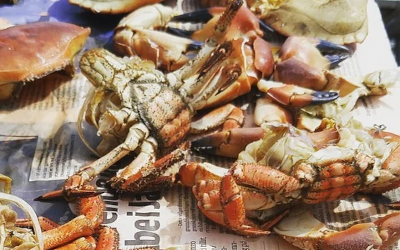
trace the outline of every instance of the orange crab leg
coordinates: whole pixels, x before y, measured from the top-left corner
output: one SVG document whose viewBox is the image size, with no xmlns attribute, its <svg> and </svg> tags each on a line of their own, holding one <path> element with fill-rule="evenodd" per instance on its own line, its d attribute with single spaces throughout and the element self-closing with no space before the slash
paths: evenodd
<svg viewBox="0 0 400 250">
<path fill-rule="evenodd" d="M 220 200 L 220 192 L 221 180 L 208 180 L 204 180 L 198 181 L 192 189 L 195 196 L 197 200 L 201 202 L 205 210 L 222 210 L 222 206 Z M 245 210 L 261 210 L 270 208 L 276 205 L 276 203 L 272 197 L 268 196 L 264 193 L 259 190 L 247 187 L 240 186 L 240 193 L 243 198 Z"/>
<path fill-rule="evenodd" d="M 55 222 L 45 217 L 40 216 L 39 218 L 38 216 L 40 226 L 42 230 L 42 231 L 46 231 L 59 227 L 59 225 Z M 32 221 L 29 219 L 17 219 L 15 225 L 21 227 L 32 227 Z"/>
<path fill-rule="evenodd" d="M 96 234 L 98 234 L 98 238 L 96 248 L 96 250 L 117 250 L 119 245 L 119 236 L 118 232 L 115 228 L 105 227 L 101 227 Z"/>
<path fill-rule="evenodd" d="M 234 158 L 238 157 L 239 153 L 243 151 L 248 144 L 263 138 L 265 134 L 265 129 L 258 127 L 252 128 L 239 128 L 215 133 L 193 140 L 191 144 L 192 149 L 200 152 Z M 340 138 L 336 128 L 331 128 L 318 132 L 308 133 L 309 138 L 312 140 L 316 148 L 321 148 L 326 146 L 326 145 L 335 143 Z"/>
<path fill-rule="evenodd" d="M 296 85 L 270 81 L 261 80 L 257 84 L 258 89 L 266 94 L 274 100 L 279 103 L 285 106 L 298 107 L 303 107 L 311 105 L 315 105 L 327 103 L 333 101 L 339 97 L 339 93 L 335 92 L 327 91 L 316 91 L 311 89 L 300 87 Z"/>
<path fill-rule="evenodd" d="M 206 131 L 210 131 L 212 129 L 222 126 L 222 130 L 227 130 L 229 129 L 241 127 L 244 121 L 244 116 L 243 111 L 239 108 L 232 104 L 227 104 L 217 108 L 203 116 L 199 119 L 191 123 L 191 133 L 202 133 Z"/>
<path fill-rule="evenodd" d="M 268 235 L 270 232 L 259 228 L 253 223 L 246 218 L 244 207 L 244 203 L 242 197 L 239 193 L 240 191 L 234 180 L 232 179 L 230 175 L 225 175 L 221 181 L 221 194 L 220 199 L 222 206 L 222 211 L 215 211 L 205 210 L 199 202 L 199 207 L 207 217 L 216 222 L 226 226 L 231 229 L 245 235 Z"/>
<path fill-rule="evenodd" d="M 231 129 L 227 131 L 218 132 L 195 140 L 191 142 L 191 146 L 194 150 L 210 154 L 216 155 L 220 155 L 233 158 L 237 158 L 239 153 L 244 150 L 245 146 L 252 142 L 260 139 L 264 137 L 265 132 L 263 128 L 258 127 L 254 128 L 243 128 Z"/>
<path fill-rule="evenodd" d="M 71 241 L 80 237 L 91 236 L 103 220 L 104 203 L 99 195 L 94 197 L 84 198 L 80 199 L 79 206 L 79 210 L 81 214 L 67 223 L 60 226 L 56 228 L 44 232 L 44 243 L 45 249 L 51 249 L 65 244 L 71 242 Z"/>
<path fill-rule="evenodd" d="M 97 249 L 96 246 L 96 241 L 93 237 L 89 236 L 87 237 L 81 237 L 77 239 L 66 245 L 59 247 L 55 248 L 58 250 L 93 250 Z"/>
</svg>

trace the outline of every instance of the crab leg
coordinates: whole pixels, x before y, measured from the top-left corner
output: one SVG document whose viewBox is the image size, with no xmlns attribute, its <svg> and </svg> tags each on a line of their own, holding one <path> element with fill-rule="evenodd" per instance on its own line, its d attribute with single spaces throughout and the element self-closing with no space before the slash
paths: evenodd
<svg viewBox="0 0 400 250">
<path fill-rule="evenodd" d="M 94 249 L 103 250 L 114 250 L 118 249 L 118 244 L 119 236 L 118 232 L 115 228 L 111 228 L 106 226 L 99 226 L 101 227 L 95 230 L 96 240 L 91 236 L 86 236 L 80 237 L 60 247 L 55 248 L 57 249 L 70 250 L 86 250 Z M 39 217 L 40 228 L 41 227 L 43 231 L 47 231 L 52 230 L 57 231 L 55 230 L 61 226 L 45 217 Z M 17 219 L 16 225 L 20 227 L 32 227 L 32 221 L 29 219 Z M 98 203 L 93 204 L 88 205 L 98 205 Z M 81 210 L 85 212 L 85 209 Z M 54 235 L 50 236 L 54 238 Z M 54 239 L 50 239 L 51 241 Z M 85 200 L 82 201 L 86 202 Z"/>
<path fill-rule="evenodd" d="M 262 79 L 258 82 L 257 86 L 259 90 L 266 93 L 270 97 L 274 100 L 281 104 L 285 106 L 299 107 L 303 107 L 313 105 L 318 105 L 330 102 L 336 100 L 339 96 L 339 92 L 323 91 L 316 91 L 294 85 L 286 84 L 274 81 L 267 81 Z"/>
<path fill-rule="evenodd" d="M 157 187 L 159 189 L 161 185 L 168 186 L 174 183 L 173 177 L 178 168 L 183 164 L 182 162 L 186 155 L 185 149 L 187 144 L 183 144 L 177 149 L 156 161 L 154 157 L 154 148 L 150 145 L 146 145 L 145 142 L 142 146 L 142 152 L 125 168 L 116 174 L 117 175 L 110 180 L 111 186 L 118 191 L 139 192 L 143 190 L 149 190 L 153 187 Z M 163 175 L 167 169 L 171 169 L 172 173 L 167 173 L 164 177 Z M 177 165 L 176 169 L 173 165 Z"/>
<path fill-rule="evenodd" d="M 248 164 L 238 164 L 228 172 L 229 170 L 206 163 L 191 163 L 180 168 L 179 175 L 179 180 L 183 185 L 191 187 L 195 196 L 198 201 L 198 206 L 208 218 L 242 234 L 247 235 L 264 235 L 269 234 L 268 230 L 272 224 L 267 223 L 263 226 L 257 225 L 249 220 L 244 212 L 247 210 L 257 210 L 268 209 L 276 206 L 278 201 L 275 198 L 281 193 L 294 192 L 294 189 L 299 188 L 295 179 L 271 168 L 260 166 L 252 166 Z M 244 171 L 249 173 L 249 175 L 255 174 L 254 171 L 256 167 L 262 172 L 258 172 L 259 176 L 272 175 L 276 177 L 278 181 L 271 178 L 271 182 L 264 182 L 264 185 L 269 185 L 273 188 L 260 192 L 255 189 L 238 185 L 240 182 L 246 185 L 249 180 L 248 176 L 240 176 L 239 172 Z M 240 170 L 238 168 L 245 168 Z"/>
<path fill-rule="evenodd" d="M 79 210 L 81 215 L 73 219 L 67 223 L 53 229 L 44 232 L 44 245 L 45 249 L 51 249 L 68 243 L 76 239 L 81 237 L 90 236 L 94 233 L 96 228 L 102 223 L 103 219 L 104 204 L 102 201 L 101 197 L 97 195 L 97 196 L 85 198 L 81 198 L 79 201 Z M 88 186 L 83 187 L 89 189 L 94 189 L 92 186 Z"/>
<path fill-rule="evenodd" d="M 213 7 L 211 8 L 206 8 L 186 13 L 173 17 L 170 21 L 177 22 L 204 23 L 204 24 L 200 30 L 185 30 L 171 27 L 167 27 L 166 31 L 171 34 L 192 39 L 198 41 L 205 41 L 209 36 L 212 32 L 214 26 L 220 16 L 224 11 L 226 7 Z M 255 16 L 248 8 L 242 7 L 235 18 L 246 22 L 248 22 L 240 27 L 241 28 L 253 27 L 253 30 L 256 30 L 266 41 L 272 37 L 279 41 L 284 39 L 276 32 L 262 21 Z M 247 30 L 242 30 L 245 32 Z"/>
<path fill-rule="evenodd" d="M 77 239 L 66 245 L 59 247 L 55 248 L 58 250 L 95 250 L 96 248 L 96 242 L 94 238 L 90 236 L 86 237 L 81 237 Z"/>
<path fill-rule="evenodd" d="M 265 129 L 260 127 L 254 127 L 250 128 L 239 128 L 226 130 L 201 137 L 192 141 L 191 144 L 192 149 L 200 152 L 234 158 L 238 157 L 239 153 L 245 150 L 246 146 L 251 143 L 262 139 L 265 135 Z M 312 141 L 316 148 L 324 147 L 328 144 L 337 142 L 339 136 L 338 132 L 335 128 L 331 128 L 318 132 L 307 133 L 307 135 Z"/>
<path fill-rule="evenodd" d="M 358 224 L 339 232 L 328 229 L 324 224 L 319 221 L 308 211 L 299 210 L 301 211 L 292 211 L 293 213 L 286 217 L 274 227 L 274 231 L 295 246 L 305 250 L 320 250 L 331 249 L 335 250 L 344 249 L 358 250 L 373 249 L 386 249 L 396 242 L 400 239 L 399 231 L 400 219 L 400 212 L 394 212 L 379 219 L 374 222 Z"/>
<path fill-rule="evenodd" d="M 190 143 L 193 150 L 210 154 L 215 155 L 219 155 L 228 157 L 237 158 L 238 154 L 250 143 L 256 141 L 260 139 L 264 136 L 264 130 L 258 126 L 254 128 L 238 128 L 211 134 L 194 140 Z"/>
</svg>

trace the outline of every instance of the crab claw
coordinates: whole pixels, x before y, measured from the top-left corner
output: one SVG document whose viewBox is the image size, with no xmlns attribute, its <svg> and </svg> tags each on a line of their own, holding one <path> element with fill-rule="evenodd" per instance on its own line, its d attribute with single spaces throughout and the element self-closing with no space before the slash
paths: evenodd
<svg viewBox="0 0 400 250">
<path fill-rule="evenodd" d="M 233 129 L 212 134 L 203 137 L 192 141 L 191 144 L 192 149 L 201 152 L 214 155 L 220 155 L 233 158 L 237 158 L 238 154 L 250 143 L 257 140 L 262 138 L 265 132 L 263 128 L 257 127 L 253 128 L 241 128 Z"/>
<path fill-rule="evenodd" d="M 320 39 L 300 37 L 293 36 L 288 38 L 282 46 L 280 50 L 279 57 L 276 64 L 276 69 L 274 75 L 275 80 L 288 84 L 292 84 L 316 90 L 322 90 L 327 85 L 328 81 L 325 75 L 325 71 L 335 67 L 341 62 L 351 56 L 352 52 L 347 47 L 331 43 Z"/>
<path fill-rule="evenodd" d="M 81 198 L 87 198 L 97 196 L 102 194 L 106 192 L 107 191 L 101 190 L 80 189 L 72 189 L 68 191 L 68 193 L 67 197 L 71 200 Z M 57 190 L 49 192 L 38 197 L 33 200 L 37 201 L 47 201 L 60 198 L 64 198 L 64 190 L 60 189 L 61 190 Z"/>
<path fill-rule="evenodd" d="M 276 82 L 272 81 L 260 80 L 257 85 L 259 90 L 265 93 L 276 101 L 286 106 L 299 107 L 303 107 L 311 105 L 317 105 L 327 103 L 333 101 L 339 97 L 339 93 L 330 91 L 315 91 L 310 89 L 304 88 L 298 86 Z"/>
<path fill-rule="evenodd" d="M 197 10 L 172 17 L 171 21 L 178 22 L 201 23 L 206 25 L 201 31 L 191 30 L 185 30 L 177 28 L 171 27 L 167 27 L 167 31 L 168 33 L 188 38 L 195 38 L 202 37 L 203 40 L 206 36 L 202 35 L 206 32 L 211 32 L 212 30 L 208 28 L 208 26 L 212 27 L 215 23 L 218 17 L 222 14 L 226 7 L 214 7 L 210 8 L 206 8 Z M 279 42 L 284 42 L 285 37 L 278 33 L 260 19 L 255 18 L 253 14 L 245 7 L 239 12 L 248 17 L 252 20 L 251 22 L 263 33 L 262 37 L 267 41 L 272 40 Z"/>
</svg>

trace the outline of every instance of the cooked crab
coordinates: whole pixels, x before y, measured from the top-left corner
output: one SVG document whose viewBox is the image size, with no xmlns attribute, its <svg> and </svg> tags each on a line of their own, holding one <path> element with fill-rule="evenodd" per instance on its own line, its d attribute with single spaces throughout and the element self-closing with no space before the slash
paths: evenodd
<svg viewBox="0 0 400 250">
<path fill-rule="evenodd" d="M 329 0 L 323 1 L 315 0 L 307 1 L 285 0 L 247 0 L 247 6 L 261 19 L 281 34 L 288 36 L 300 36 L 315 37 L 333 42 L 339 44 L 362 43 L 368 34 L 368 29 L 367 6 L 368 0 Z M 227 0 L 219 1 L 202 1 L 202 3 L 209 6 L 213 6 L 217 5 L 222 6 L 226 4 Z"/>
<path fill-rule="evenodd" d="M 72 24 L 57 22 L 39 22 L 23 25 L 19 25 L 0 30 L 0 56 L 5 59 L 0 61 L 0 101 L 8 99 L 17 94 L 23 84 L 48 75 L 53 72 L 68 68 L 71 73 L 73 70 L 73 58 L 82 48 L 90 32 L 90 29 L 76 26 Z"/>
<path fill-rule="evenodd" d="M 396 69 L 373 71 L 362 78 L 348 79 L 334 75 L 328 71 L 324 71 L 324 76 L 328 80 L 322 89 L 325 91 L 332 91 L 339 94 L 339 98 L 333 101 L 319 105 L 314 100 L 314 105 L 309 105 L 299 108 L 292 109 L 286 106 L 289 104 L 303 99 L 302 95 L 282 95 L 285 91 L 278 92 L 275 88 L 285 89 L 288 86 L 278 82 L 260 80 L 258 83 L 258 89 L 271 95 L 277 95 L 280 97 L 273 100 L 268 96 L 262 96 L 256 100 L 253 123 L 257 126 L 262 126 L 263 123 L 273 122 L 288 123 L 311 132 L 321 130 L 333 120 L 338 123 L 347 123 L 352 117 L 352 111 L 360 97 L 379 95 L 385 95 L 394 86 L 400 82 L 400 71 Z M 256 127 L 238 128 L 224 129 L 220 132 L 207 135 L 196 139 L 191 142 L 192 149 L 209 154 L 219 155 L 236 158 L 241 151 L 243 151 L 246 145 L 263 137 L 264 130 Z M 310 90 L 296 87 L 298 94 L 310 92 Z M 198 123 L 202 124 L 205 117 L 198 120 Z M 297 93 L 292 91 L 287 93 Z M 191 124 L 195 128 L 196 124 Z"/>
<path fill-rule="evenodd" d="M 81 70 L 95 87 L 94 91 L 89 95 L 81 113 L 81 118 L 85 115 L 88 122 L 96 127 L 103 140 L 97 148 L 96 153 L 103 155 L 100 159 L 84 167 L 77 173 L 69 178 L 64 190 L 67 197 L 80 192 L 80 187 L 99 173 L 132 152 L 138 152 L 137 157 L 124 169 L 118 172 L 116 177 L 111 180 L 112 186 L 118 190 L 135 191 L 144 188 L 143 183 L 148 179 L 152 179 L 161 172 L 165 170 L 158 169 L 154 164 L 158 158 L 179 146 L 189 131 L 190 123 L 194 113 L 208 104 L 211 98 L 225 98 L 225 89 L 242 87 L 236 82 L 257 80 L 257 76 L 263 75 L 252 65 L 243 65 L 242 54 L 243 40 L 227 41 L 219 45 L 216 41 L 229 27 L 231 21 L 241 6 L 242 1 L 233 1 L 226 13 L 217 24 L 215 39 L 210 39 L 194 59 L 178 70 L 167 74 L 157 70 L 151 62 L 142 60 L 137 57 L 131 58 L 120 58 L 104 49 L 94 49 L 87 52 L 81 57 L 80 64 Z M 248 77 L 247 69 L 253 74 Z M 261 57 L 263 63 L 268 63 Z"/>
<path fill-rule="evenodd" d="M 36 226 L 43 231 L 43 237 L 41 241 L 43 245 L 41 249 L 47 250 L 54 249 L 69 249 L 92 250 L 96 249 L 101 250 L 118 250 L 119 232 L 114 228 L 100 225 L 103 221 L 104 211 L 105 207 L 99 192 L 94 192 L 94 187 L 87 185 L 81 188 L 93 194 L 93 197 L 79 198 L 69 201 L 78 203 L 78 215 L 73 219 L 61 225 L 45 217 L 39 217 L 34 220 L 29 218 L 25 219 L 17 219 L 14 224 L 19 227 L 26 228 Z M 49 194 L 53 198 L 62 196 L 62 192 L 56 191 Z"/>
<path fill-rule="evenodd" d="M 270 233 L 269 229 L 287 213 L 281 213 L 299 202 L 312 204 L 346 198 L 357 192 L 372 194 L 380 194 L 399 187 L 400 183 L 398 165 L 400 138 L 396 135 L 382 131 L 380 126 L 374 129 L 364 129 L 359 122 L 353 120 L 345 126 L 337 126 L 315 134 L 308 134 L 289 125 L 276 123 L 264 124 L 266 133 L 263 139 L 251 144 L 239 155 L 239 159 L 229 170 L 204 163 L 192 163 L 180 168 L 179 180 L 185 185 L 192 186 L 199 207 L 208 218 L 241 234 L 248 235 L 266 235 Z M 360 250 L 369 247 L 380 247 L 384 249 L 399 240 L 398 228 L 399 213 L 393 213 L 373 223 L 362 224 L 338 233 L 323 227 L 315 228 L 305 226 L 304 230 L 296 227 L 289 227 L 288 221 L 277 225 L 274 230 L 295 245 L 303 249 L 343 249 L 344 245 L 352 246 L 345 249 Z M 253 213 L 257 210 L 268 212 L 274 216 L 266 221 L 258 221 L 258 213 Z M 295 217 L 291 222 L 303 219 Z"/>
<path fill-rule="evenodd" d="M 151 60 L 164 71 L 174 70 L 180 67 L 188 61 L 201 47 L 204 42 L 211 36 L 214 31 L 215 24 L 224 11 L 224 7 L 218 7 L 198 10 L 180 15 L 176 15 L 171 7 L 160 4 L 156 4 L 139 8 L 122 19 L 115 30 L 114 41 L 114 47 L 119 54 L 128 56 L 139 55 L 141 58 Z M 308 39 L 304 37 L 300 39 L 288 39 L 280 50 L 287 51 L 285 56 L 281 54 L 280 65 L 277 70 L 282 71 L 289 62 L 282 63 L 295 53 L 297 57 L 308 56 L 308 58 L 301 58 L 312 64 L 310 67 L 316 67 L 325 69 L 336 66 L 342 61 L 351 55 L 351 51 L 345 47 L 330 43 L 320 39 Z M 273 31 L 257 18 L 247 7 L 243 6 L 232 21 L 239 24 L 236 27 L 232 25 L 231 31 L 226 33 L 224 40 L 237 39 L 243 36 L 252 37 L 257 36 L 277 45 L 281 44 L 285 39 L 277 36 Z M 194 30 L 181 29 L 176 27 L 176 22 L 203 23 L 202 29 Z M 324 59 L 313 56 L 318 53 L 311 50 L 318 50 L 326 55 Z M 262 51 L 261 47 L 266 45 L 257 44 L 259 39 L 253 42 L 256 49 Z"/>
<path fill-rule="evenodd" d="M 117 0 L 119 1 L 111 0 L 69 0 L 69 3 L 72 4 L 77 5 L 81 7 L 89 10 L 95 13 L 110 14 L 119 14 L 128 13 L 140 7 L 151 4 L 158 3 L 165 0 Z"/>
</svg>

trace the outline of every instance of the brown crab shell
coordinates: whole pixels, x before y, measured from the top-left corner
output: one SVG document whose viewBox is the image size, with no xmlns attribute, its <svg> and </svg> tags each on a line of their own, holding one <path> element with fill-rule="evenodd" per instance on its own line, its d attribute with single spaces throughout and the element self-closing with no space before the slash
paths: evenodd
<svg viewBox="0 0 400 250">
<path fill-rule="evenodd" d="M 64 69 L 68 66 L 73 64 L 73 58 L 82 48 L 90 32 L 90 28 L 83 28 L 73 24 L 58 22 L 38 22 L 29 24 L 10 27 L 0 31 L 0 100 L 10 97 L 10 93 L 16 88 L 14 83 L 27 82 L 43 77 L 51 73 Z"/>
</svg>

